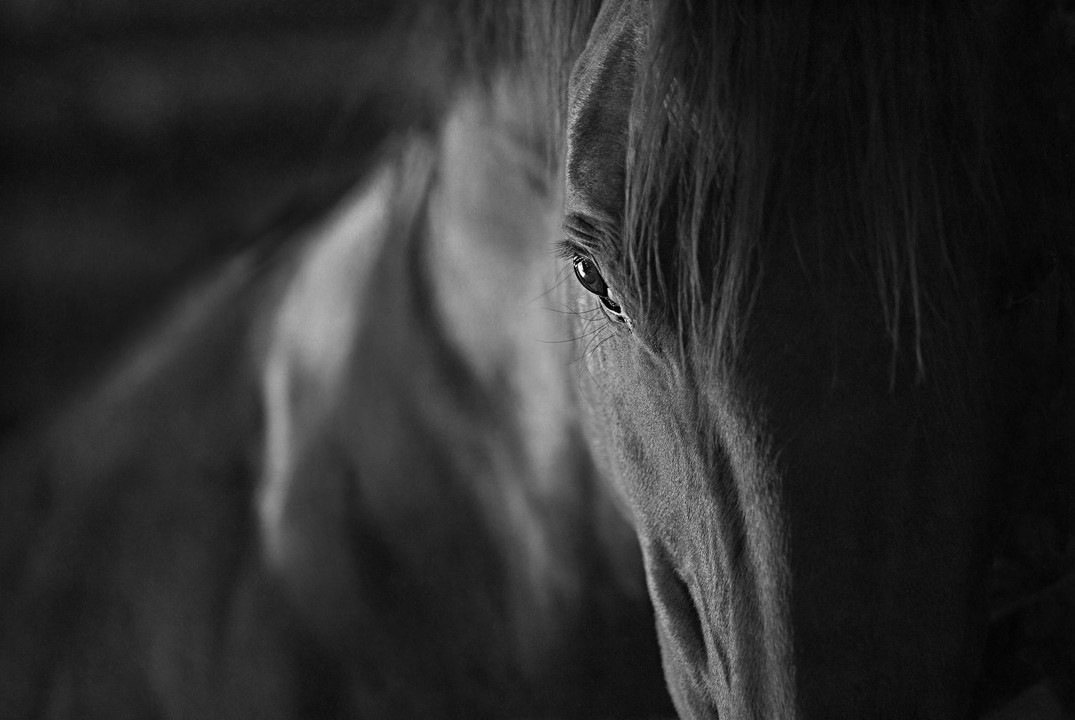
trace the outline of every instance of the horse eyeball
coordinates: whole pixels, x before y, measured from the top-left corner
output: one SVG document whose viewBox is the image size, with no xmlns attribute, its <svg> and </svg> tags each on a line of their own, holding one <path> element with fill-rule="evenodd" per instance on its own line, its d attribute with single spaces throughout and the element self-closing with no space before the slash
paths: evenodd
<svg viewBox="0 0 1075 720">
<path fill-rule="evenodd" d="M 582 256 L 575 256 L 573 265 L 576 277 L 581 285 L 587 290 L 603 299 L 607 298 L 608 286 L 601 275 L 596 264 L 592 259 Z"/>
</svg>

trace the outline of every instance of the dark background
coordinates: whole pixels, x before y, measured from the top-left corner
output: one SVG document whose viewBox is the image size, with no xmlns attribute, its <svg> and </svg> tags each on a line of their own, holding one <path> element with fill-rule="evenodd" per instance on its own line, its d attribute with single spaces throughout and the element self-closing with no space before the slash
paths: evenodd
<svg viewBox="0 0 1075 720">
<path fill-rule="evenodd" d="M 403 62 L 397 3 L 275 0 L 5 0 L 0 11 L 0 435 L 61 403 L 67 394 L 85 384 L 160 313 L 166 301 L 219 260 L 272 232 L 286 231 L 319 214 L 356 181 L 370 152 L 408 109 L 409 95 L 421 92 L 421 69 Z"/>
</svg>

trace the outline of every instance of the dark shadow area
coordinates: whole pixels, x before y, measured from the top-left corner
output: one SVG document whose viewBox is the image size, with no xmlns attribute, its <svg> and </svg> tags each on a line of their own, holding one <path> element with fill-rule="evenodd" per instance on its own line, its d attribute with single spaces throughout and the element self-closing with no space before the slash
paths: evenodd
<svg viewBox="0 0 1075 720">
<path fill-rule="evenodd" d="M 363 174 L 368 156 L 409 102 L 403 89 L 416 85 L 398 60 L 400 40 L 393 34 L 393 2 L 309 3 L 248 0 L 233 2 L 4 3 L 0 17 L 0 209 L 0 432 L 7 432 L 56 403 L 109 362 L 110 354 L 157 316 L 163 303 L 204 269 L 271 232 L 277 235 L 317 217 Z"/>
</svg>

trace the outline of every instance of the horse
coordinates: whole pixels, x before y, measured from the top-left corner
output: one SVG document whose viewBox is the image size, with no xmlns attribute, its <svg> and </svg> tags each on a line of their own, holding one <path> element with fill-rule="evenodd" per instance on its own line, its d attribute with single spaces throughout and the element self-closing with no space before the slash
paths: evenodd
<svg viewBox="0 0 1075 720">
<path fill-rule="evenodd" d="M 477 74 L 434 142 L 411 140 L 353 203 L 358 234 L 382 239 L 376 249 L 349 245 L 329 230 L 264 281 L 225 275 L 117 377 L 35 439 L 6 454 L 2 573 L 18 582 L 2 603 L 4 714 L 321 714 L 426 715 L 566 713 L 589 692 L 569 683 L 594 666 L 631 691 L 644 647 L 612 649 L 600 638 L 570 664 L 533 638 L 566 637 L 617 610 L 635 630 L 630 578 L 636 541 L 656 621 L 664 679 L 680 717 L 1010 717 L 1038 699 L 1038 715 L 1072 713 L 1072 342 L 1070 25 L 1059 7 L 928 4 L 602 2 L 461 4 L 463 27 L 444 24 Z M 521 299 L 546 290 L 558 267 L 575 276 L 546 295 L 569 325 L 561 343 L 534 343 Z M 1061 633 L 1029 677 L 997 692 L 993 670 L 1027 649 L 1032 627 Z M 530 160 L 482 165 L 476 175 L 452 171 L 521 134 Z M 461 484 L 435 484 L 434 497 L 404 493 L 401 479 L 441 465 Z M 507 135 L 455 136 L 492 108 L 515 118 Z M 235 435 L 258 438 L 251 458 L 235 457 Z M 1049 521 L 1055 537 L 1036 543 L 1024 530 Z M 560 228 L 559 262 L 546 247 Z M 535 677 L 529 699 L 511 692 Z M 402 302 L 369 303 L 403 289 Z M 519 393 L 522 414 L 503 401 Z"/>
<path fill-rule="evenodd" d="M 669 688 L 680 718 L 871 718 L 1073 717 L 1075 459 L 1073 455 L 1073 250 L 1072 17 L 1051 4 L 675 2 L 605 1 L 572 68 L 564 108 L 564 225 L 560 253 L 579 280 L 564 300 L 576 309 L 577 335 L 591 335 L 580 374 L 587 441 L 628 502 L 641 544 Z M 1019 650 L 1014 612 L 1032 614 L 1049 597 L 1053 655 L 999 692 L 989 663 Z M 1003 702 L 1034 683 L 1044 702 L 1032 710 L 1005 709 Z M 1011 584 L 1010 571 L 1037 556 L 1038 579 Z M 1016 525 L 1044 530 L 1038 539 L 1017 540 Z"/>
<path fill-rule="evenodd" d="M 5 444 L 0 460 L 5 496 L 0 521 L 0 717 L 296 717 L 649 717 L 670 712 L 637 543 L 618 495 L 599 476 L 577 423 L 575 386 L 561 381 L 574 359 L 567 314 L 549 310 L 557 270 L 547 251 L 559 223 L 559 188 L 548 181 L 533 95 L 506 80 L 460 91 L 433 125 L 400 128 L 383 146 L 365 182 L 317 227 L 235 257 L 180 299 L 155 329 L 80 397 Z"/>
</svg>

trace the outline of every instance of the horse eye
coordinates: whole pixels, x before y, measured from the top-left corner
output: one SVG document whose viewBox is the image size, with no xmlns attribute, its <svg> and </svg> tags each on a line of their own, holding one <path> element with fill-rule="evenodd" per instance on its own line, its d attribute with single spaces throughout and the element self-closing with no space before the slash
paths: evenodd
<svg viewBox="0 0 1075 720">
<path fill-rule="evenodd" d="M 587 257 L 576 255 L 574 259 L 574 272 L 579 282 L 585 289 L 603 299 L 607 297 L 608 291 L 608 286 L 599 271 L 594 261 Z"/>
</svg>

